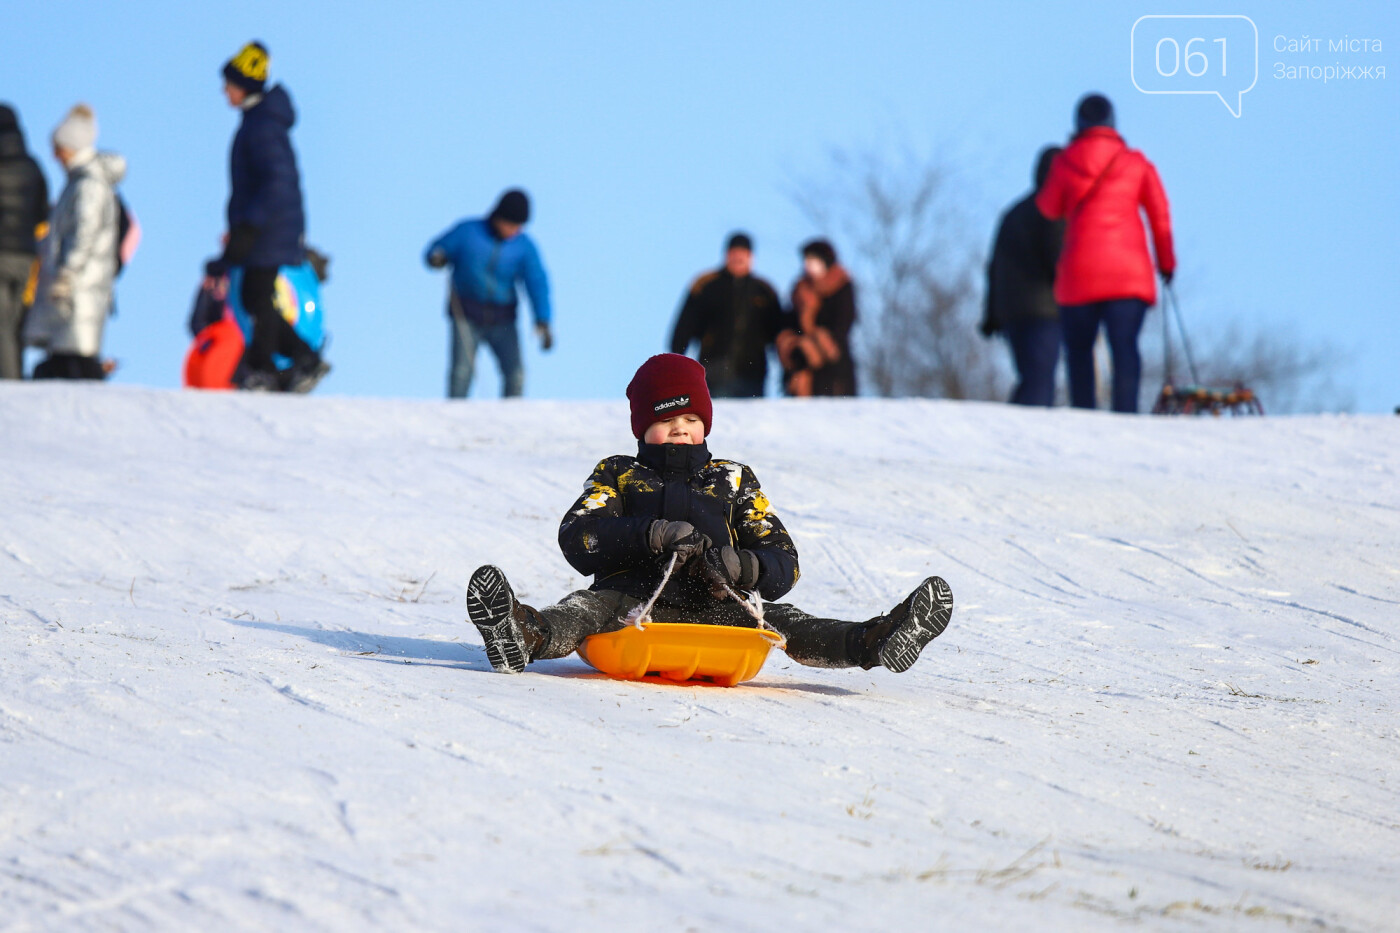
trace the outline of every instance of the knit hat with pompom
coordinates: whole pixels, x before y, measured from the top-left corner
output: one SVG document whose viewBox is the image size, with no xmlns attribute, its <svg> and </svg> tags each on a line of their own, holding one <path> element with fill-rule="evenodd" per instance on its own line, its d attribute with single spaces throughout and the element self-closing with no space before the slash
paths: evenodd
<svg viewBox="0 0 1400 933">
<path fill-rule="evenodd" d="M 87 104 L 80 103 L 73 107 L 62 122 L 53 130 L 52 141 L 57 147 L 74 152 L 78 152 L 93 147 L 96 141 L 98 130 L 94 112 Z"/>
</svg>

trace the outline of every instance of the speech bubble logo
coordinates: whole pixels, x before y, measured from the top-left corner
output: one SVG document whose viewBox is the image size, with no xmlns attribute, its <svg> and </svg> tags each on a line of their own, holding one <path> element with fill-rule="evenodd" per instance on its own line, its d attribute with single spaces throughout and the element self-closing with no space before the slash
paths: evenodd
<svg viewBox="0 0 1400 933">
<path fill-rule="evenodd" d="M 1258 31 L 1253 21 L 1244 15 L 1144 15 L 1133 24 L 1130 40 L 1131 74 L 1134 86 L 1144 94 L 1201 94 L 1217 96 L 1234 117 L 1241 117 L 1243 95 L 1255 87 L 1258 73 Z"/>
</svg>

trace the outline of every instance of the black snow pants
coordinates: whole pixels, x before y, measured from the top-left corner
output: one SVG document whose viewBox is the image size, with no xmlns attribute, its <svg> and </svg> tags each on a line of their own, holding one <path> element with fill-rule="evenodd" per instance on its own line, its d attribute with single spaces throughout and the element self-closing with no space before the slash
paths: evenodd
<svg viewBox="0 0 1400 933">
<path fill-rule="evenodd" d="M 314 365 L 319 355 L 305 343 L 276 307 L 276 282 L 279 272 L 278 268 L 249 267 L 245 269 L 240 294 L 245 309 L 253 320 L 253 335 L 245 350 L 242 364 L 249 370 L 276 374 L 277 369 L 273 359 L 274 353 L 285 356 L 302 366 Z"/>
</svg>

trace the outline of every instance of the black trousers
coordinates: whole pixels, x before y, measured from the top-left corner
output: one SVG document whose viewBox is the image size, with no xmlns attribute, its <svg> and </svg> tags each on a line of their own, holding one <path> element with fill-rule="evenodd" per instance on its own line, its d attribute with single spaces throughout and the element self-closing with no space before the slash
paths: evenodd
<svg viewBox="0 0 1400 933">
<path fill-rule="evenodd" d="M 1054 403 L 1056 370 L 1058 365 L 1063 330 L 1058 320 L 1046 320 L 1030 319 L 1007 324 L 1005 331 L 1018 375 L 1018 383 L 1010 399 L 1011 404 L 1052 407 Z"/>
<path fill-rule="evenodd" d="M 276 307 L 276 282 L 279 272 L 278 268 L 245 267 L 239 296 L 253 323 L 253 335 L 245 350 L 242 363 L 248 371 L 276 372 L 273 354 L 289 357 L 296 365 L 315 364 L 319 355 L 300 338 Z"/>
<path fill-rule="evenodd" d="M 22 363 L 23 351 L 22 335 L 25 310 L 23 303 L 23 295 L 29 276 L 33 255 L 0 252 L 0 379 L 21 379 L 23 375 Z"/>
<path fill-rule="evenodd" d="M 72 353 L 51 353 L 36 366 L 32 375 L 34 380 L 56 379 L 79 380 L 104 380 L 106 376 L 101 360 L 97 357 L 84 356 Z"/>
<path fill-rule="evenodd" d="M 527 606 L 522 607 L 539 621 L 548 638 L 546 644 L 533 655 L 532 660 L 559 658 L 572 654 L 588 636 L 622 629 L 627 613 L 645 601 L 619 592 L 583 590 L 572 593 L 556 604 L 537 610 Z M 782 603 L 764 603 L 764 620 L 787 639 L 786 653 L 794 660 L 809 666 L 835 668 L 861 666 L 859 638 L 869 624 L 814 617 L 791 605 Z M 652 611 L 654 621 L 756 627 L 753 618 L 733 600 L 725 600 L 702 611 L 684 610 L 657 604 Z"/>
</svg>

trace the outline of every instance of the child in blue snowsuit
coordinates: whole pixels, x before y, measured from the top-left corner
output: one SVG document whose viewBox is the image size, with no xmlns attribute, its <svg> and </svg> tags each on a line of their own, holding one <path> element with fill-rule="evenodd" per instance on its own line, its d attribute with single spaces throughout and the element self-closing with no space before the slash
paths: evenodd
<svg viewBox="0 0 1400 933">
<path fill-rule="evenodd" d="M 676 566 L 650 611 L 654 621 L 750 626 L 757 624 L 732 594 L 754 590 L 764 599 L 764 620 L 786 639 L 788 656 L 808 666 L 909 669 L 925 645 L 946 629 L 953 607 L 951 590 L 940 577 L 929 577 L 890 612 L 860 623 L 817 618 L 785 603 L 775 603 L 798 581 L 798 555 L 790 537 L 747 465 L 711 457 L 705 443 L 713 412 L 702 365 L 679 354 L 659 354 L 641 366 L 628 388 L 633 432 L 639 440 L 637 456 L 612 456 L 599 464 L 559 526 L 559 543 L 566 559 L 580 573 L 594 575 L 594 585 L 542 610 L 518 602 L 501 569 L 487 564 L 473 574 L 467 592 L 468 616 L 481 634 L 491 666 L 499 672 L 522 672 L 529 661 L 568 656 L 589 636 L 620 629 L 627 615 L 655 594 L 674 555 Z"/>
</svg>

